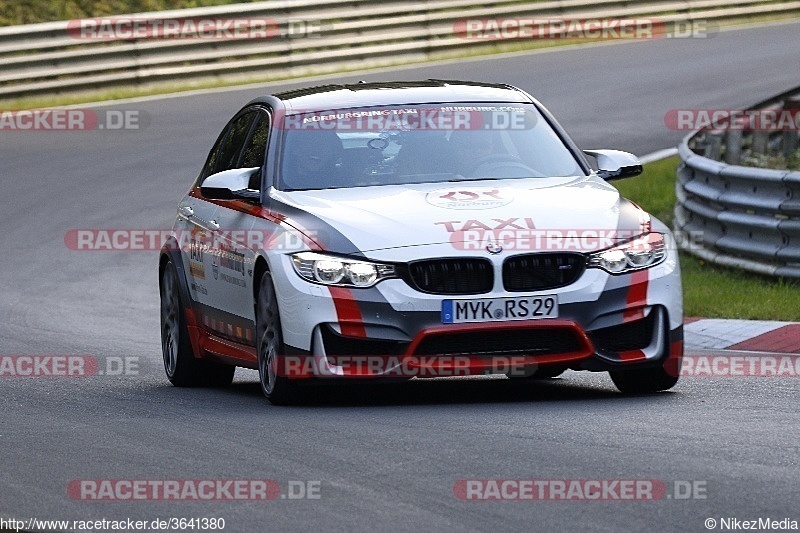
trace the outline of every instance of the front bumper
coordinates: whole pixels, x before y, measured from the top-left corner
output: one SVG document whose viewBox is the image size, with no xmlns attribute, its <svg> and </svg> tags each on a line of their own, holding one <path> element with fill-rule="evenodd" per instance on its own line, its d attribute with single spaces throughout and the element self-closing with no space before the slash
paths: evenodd
<svg viewBox="0 0 800 533">
<path fill-rule="evenodd" d="M 558 296 L 559 318 L 471 324 L 442 324 L 442 299 L 519 297 L 498 287 L 489 293 L 468 297 L 433 295 L 416 291 L 400 279 L 389 279 L 367 289 L 345 289 L 312 284 L 295 275 L 288 256 L 278 256 L 271 267 L 278 297 L 285 343 L 288 353 L 278 373 L 293 377 L 324 376 L 357 377 L 427 377 L 522 372 L 526 374 L 538 366 L 552 366 L 595 371 L 661 365 L 682 357 L 682 299 L 679 267 L 673 250 L 664 262 L 650 269 L 614 276 L 597 269 L 587 269 L 579 279 L 568 286 L 540 293 Z"/>
</svg>

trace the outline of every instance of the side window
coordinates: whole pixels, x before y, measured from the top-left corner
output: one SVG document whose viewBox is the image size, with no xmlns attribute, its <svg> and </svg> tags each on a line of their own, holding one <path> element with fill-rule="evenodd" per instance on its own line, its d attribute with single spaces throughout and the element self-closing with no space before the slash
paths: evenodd
<svg viewBox="0 0 800 533">
<path fill-rule="evenodd" d="M 270 117 L 265 113 L 260 113 L 257 125 L 254 130 L 243 151 L 243 155 L 242 160 L 239 166 L 242 168 L 259 167 L 263 165 L 270 124 Z"/>
<path fill-rule="evenodd" d="M 270 115 L 264 112 L 259 113 L 258 121 L 252 133 L 243 150 L 241 160 L 238 166 L 242 168 L 259 167 L 263 167 L 270 126 Z M 255 174 L 252 178 L 248 188 L 257 190 L 260 189 L 260 174 Z"/>
<path fill-rule="evenodd" d="M 258 112 L 254 110 L 244 114 L 234 120 L 225 137 L 216 156 L 216 160 L 213 173 L 217 173 L 237 167 L 241 150 Z"/>
<path fill-rule="evenodd" d="M 223 134 L 221 134 L 216 143 L 209 154 L 201 175 L 201 181 L 210 175 L 214 173 L 214 169 L 217 163 L 220 150 L 226 139 L 227 135 L 227 125 L 225 130 L 223 130 Z"/>
</svg>

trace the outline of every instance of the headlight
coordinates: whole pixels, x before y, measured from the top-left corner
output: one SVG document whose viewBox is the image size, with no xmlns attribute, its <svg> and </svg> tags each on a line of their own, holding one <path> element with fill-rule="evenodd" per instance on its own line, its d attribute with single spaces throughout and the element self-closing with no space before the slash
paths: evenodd
<svg viewBox="0 0 800 533">
<path fill-rule="evenodd" d="M 363 287 L 369 287 L 383 279 L 395 277 L 395 268 L 391 265 L 355 260 L 311 252 L 304 252 L 292 255 L 292 261 L 295 271 L 303 278 L 312 282 L 328 285 Z"/>
<path fill-rule="evenodd" d="M 591 268 L 600 268 L 612 274 L 620 274 L 651 267 L 662 262 L 666 256 L 666 249 L 663 235 L 658 233 L 649 233 L 626 243 L 603 251 L 590 254 L 586 265 Z"/>
</svg>

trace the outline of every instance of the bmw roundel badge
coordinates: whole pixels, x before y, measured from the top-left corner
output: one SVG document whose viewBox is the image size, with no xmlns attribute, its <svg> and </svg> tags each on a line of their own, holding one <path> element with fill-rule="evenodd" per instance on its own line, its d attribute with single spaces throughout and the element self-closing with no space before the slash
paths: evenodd
<svg viewBox="0 0 800 533">
<path fill-rule="evenodd" d="M 487 244 L 486 249 L 488 252 L 495 255 L 500 253 L 504 250 L 501 244 L 494 242 Z"/>
</svg>

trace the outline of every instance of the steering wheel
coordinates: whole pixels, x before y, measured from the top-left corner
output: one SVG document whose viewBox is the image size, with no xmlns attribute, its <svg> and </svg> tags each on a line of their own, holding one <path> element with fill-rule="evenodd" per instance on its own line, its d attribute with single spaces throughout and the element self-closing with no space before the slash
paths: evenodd
<svg viewBox="0 0 800 533">
<path fill-rule="evenodd" d="M 541 177 L 544 175 L 524 164 L 520 158 L 507 154 L 489 154 L 479 158 L 473 162 L 474 168 L 470 173 L 470 178 L 490 177 L 509 178 L 536 177 Z M 509 174 L 502 173 L 500 169 L 510 169 L 513 171 Z"/>
</svg>

